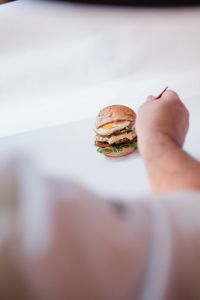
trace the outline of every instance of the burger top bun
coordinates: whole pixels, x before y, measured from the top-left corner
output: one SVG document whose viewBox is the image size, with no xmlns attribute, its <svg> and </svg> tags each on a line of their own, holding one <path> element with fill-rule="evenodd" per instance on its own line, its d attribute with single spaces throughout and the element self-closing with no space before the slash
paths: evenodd
<svg viewBox="0 0 200 300">
<path fill-rule="evenodd" d="M 136 116 L 135 112 L 130 108 L 126 106 L 122 105 L 111 105 L 113 106 L 108 106 L 102 109 L 99 113 L 96 119 L 96 128 L 98 128 L 106 124 L 111 123 L 115 121 L 126 121 L 135 122 Z"/>
<path fill-rule="evenodd" d="M 104 155 L 110 157 L 120 157 L 125 156 L 129 154 L 130 154 L 135 151 L 135 149 L 131 147 L 127 148 L 123 148 L 120 152 L 104 152 Z"/>
</svg>

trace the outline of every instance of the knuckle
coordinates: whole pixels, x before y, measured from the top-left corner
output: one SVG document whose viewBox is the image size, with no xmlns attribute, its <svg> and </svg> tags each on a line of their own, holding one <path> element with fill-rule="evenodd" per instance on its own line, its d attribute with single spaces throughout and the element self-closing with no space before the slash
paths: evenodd
<svg viewBox="0 0 200 300">
<path fill-rule="evenodd" d="M 178 93 L 173 90 L 170 89 L 166 91 L 166 95 L 170 96 L 171 97 L 180 99 Z"/>
</svg>

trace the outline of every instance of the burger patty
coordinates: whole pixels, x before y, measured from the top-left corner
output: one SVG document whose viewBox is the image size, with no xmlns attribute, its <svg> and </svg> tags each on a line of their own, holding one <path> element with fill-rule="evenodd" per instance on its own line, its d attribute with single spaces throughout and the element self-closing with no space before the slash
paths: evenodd
<svg viewBox="0 0 200 300">
<path fill-rule="evenodd" d="M 98 147 L 105 148 L 111 146 L 107 143 L 106 143 L 95 141 L 95 145 Z"/>
<path fill-rule="evenodd" d="M 98 147 L 104 148 L 112 146 L 111 145 L 109 143 L 103 142 L 105 143 L 101 142 L 95 141 L 95 145 Z M 125 139 L 121 141 L 120 145 L 126 145 L 134 142 L 137 142 L 137 137 L 132 140 L 133 141 L 125 140 Z M 113 147 L 114 145 L 118 145 L 120 144 L 112 144 Z"/>
<path fill-rule="evenodd" d="M 99 142 L 108 143 L 110 145 L 115 144 L 119 144 L 125 142 L 123 141 L 129 142 L 133 140 L 136 136 L 136 132 L 134 131 L 130 131 L 128 132 L 123 132 L 125 133 L 120 132 L 120 133 L 116 135 L 106 136 L 102 136 L 98 134 L 96 136 L 96 141 Z"/>
</svg>

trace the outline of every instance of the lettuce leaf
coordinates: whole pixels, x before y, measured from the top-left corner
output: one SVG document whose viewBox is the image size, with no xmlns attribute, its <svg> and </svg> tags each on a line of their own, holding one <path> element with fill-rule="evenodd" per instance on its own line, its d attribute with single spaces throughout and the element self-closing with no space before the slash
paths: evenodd
<svg viewBox="0 0 200 300">
<path fill-rule="evenodd" d="M 124 144 L 114 145 L 107 147 L 103 148 L 101 147 L 97 147 L 97 151 L 98 153 L 111 152 L 121 152 L 123 148 L 127 148 L 131 147 L 135 149 L 137 149 L 137 142 L 132 142 L 134 143 Z"/>
</svg>

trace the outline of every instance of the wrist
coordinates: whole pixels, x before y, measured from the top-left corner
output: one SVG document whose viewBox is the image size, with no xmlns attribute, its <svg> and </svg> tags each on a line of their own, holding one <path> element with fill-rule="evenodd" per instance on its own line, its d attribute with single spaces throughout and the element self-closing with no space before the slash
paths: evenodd
<svg viewBox="0 0 200 300">
<path fill-rule="evenodd" d="M 140 140 L 139 143 L 139 147 L 140 153 L 144 160 L 148 162 L 149 161 L 153 161 L 151 160 L 157 159 L 161 156 L 169 149 L 173 147 L 180 148 L 180 146 L 169 136 L 165 134 L 161 133 L 154 133 L 154 134 L 143 142 L 141 144 L 141 148 L 140 145 Z"/>
</svg>

